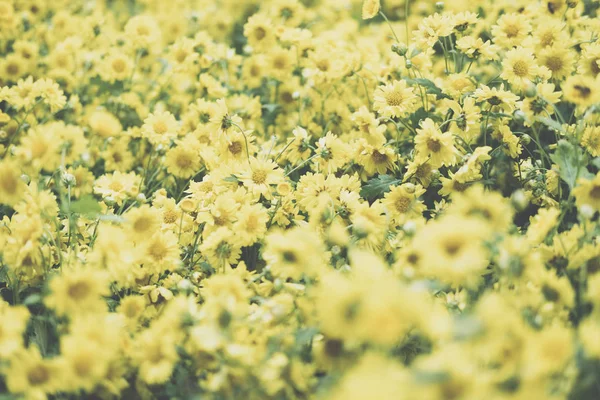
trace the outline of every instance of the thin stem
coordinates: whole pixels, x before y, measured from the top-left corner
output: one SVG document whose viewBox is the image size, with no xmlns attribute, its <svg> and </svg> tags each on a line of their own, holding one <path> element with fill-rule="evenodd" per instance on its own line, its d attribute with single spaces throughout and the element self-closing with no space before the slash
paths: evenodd
<svg viewBox="0 0 600 400">
<path fill-rule="evenodd" d="M 391 31 L 397 43 L 399 43 L 400 42 L 396 34 L 395 33 L 393 28 L 390 22 L 383 12 L 384 11 L 379 11 L 379 13 L 384 19 L 387 23 L 390 28 Z"/>
</svg>

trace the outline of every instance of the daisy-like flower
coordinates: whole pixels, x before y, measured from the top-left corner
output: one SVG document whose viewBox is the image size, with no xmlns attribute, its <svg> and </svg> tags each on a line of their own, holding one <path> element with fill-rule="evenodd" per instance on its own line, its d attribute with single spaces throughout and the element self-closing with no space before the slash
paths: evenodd
<svg viewBox="0 0 600 400">
<path fill-rule="evenodd" d="M 237 263 L 241 254 L 241 248 L 234 239 L 234 233 L 227 228 L 221 227 L 210 234 L 203 242 L 200 247 L 200 250 L 215 270 L 223 272 L 233 264 Z"/>
<path fill-rule="evenodd" d="M 491 32 L 493 36 L 494 43 L 506 49 L 521 45 L 531 31 L 532 28 L 527 16 L 523 14 L 511 13 L 502 15 L 498 20 L 497 24 L 492 27 Z"/>
<path fill-rule="evenodd" d="M 498 55 L 499 47 L 493 44 L 489 40 L 484 42 L 481 38 L 476 38 L 472 36 L 465 36 L 457 40 L 456 47 L 463 53 L 472 59 L 480 59 L 489 61 L 498 59 Z"/>
<path fill-rule="evenodd" d="M 582 53 L 581 58 L 578 64 L 578 73 L 590 76 L 594 78 L 600 75 L 600 44 L 597 42 L 588 45 L 584 47 Z"/>
<path fill-rule="evenodd" d="M 581 178 L 577 181 L 578 185 L 574 188 L 572 192 L 576 199 L 576 204 L 579 206 L 587 205 L 592 207 L 596 211 L 600 210 L 600 171 L 593 179 L 589 180 Z"/>
<path fill-rule="evenodd" d="M 263 237 L 267 230 L 267 223 L 269 219 L 269 216 L 265 208 L 259 204 L 254 204 L 252 205 L 247 205 L 241 208 L 238 214 L 238 218 L 233 227 L 234 232 L 236 232 L 236 238 L 240 246 L 249 246 L 255 243 Z"/>
<path fill-rule="evenodd" d="M 60 315 L 71 315 L 84 313 L 97 312 L 106 310 L 106 305 L 102 296 L 108 295 L 108 287 L 105 273 L 101 270 L 85 268 L 77 268 L 79 269 L 63 270 L 61 274 L 50 281 L 50 287 L 51 293 L 45 300 L 46 305 Z"/>
<path fill-rule="evenodd" d="M 568 77 L 563 86 L 564 99 L 572 103 L 585 108 L 590 106 L 598 102 L 600 98 L 600 88 L 596 80 L 588 76 L 580 75 L 576 75 Z"/>
<path fill-rule="evenodd" d="M 418 97 L 415 93 L 413 87 L 408 87 L 406 81 L 400 80 L 378 87 L 374 94 L 374 98 L 373 109 L 378 112 L 381 116 L 390 118 L 403 117 L 415 111 L 417 105 Z"/>
<path fill-rule="evenodd" d="M 475 99 L 479 102 L 487 102 L 490 108 L 492 107 L 496 107 L 501 110 L 508 113 L 512 113 L 516 107 L 519 97 L 513 93 L 504 89 L 503 83 L 499 88 L 491 88 L 485 85 L 481 85 L 474 93 Z"/>
<path fill-rule="evenodd" d="M 539 61 L 540 65 L 547 68 L 551 73 L 551 77 L 555 79 L 563 79 L 571 74 L 574 67 L 575 59 L 574 53 L 571 50 L 560 47 L 549 47 L 542 50 L 539 55 Z"/>
<path fill-rule="evenodd" d="M 584 130 L 581 140 L 581 144 L 592 156 L 596 157 L 600 156 L 600 126 L 587 126 Z"/>
<path fill-rule="evenodd" d="M 322 171 L 326 173 L 333 173 L 346 164 L 350 156 L 350 152 L 349 145 L 334 134 L 329 131 L 325 136 L 319 139 L 316 144 L 316 149 L 315 153 L 319 156 L 314 159 L 314 168 L 319 171 Z"/>
<path fill-rule="evenodd" d="M 249 165 L 247 165 L 244 171 L 237 177 L 253 196 L 257 200 L 261 195 L 268 199 L 272 197 L 273 185 L 275 185 L 283 180 L 283 172 L 276 163 L 270 160 L 261 160 L 254 158 L 252 158 Z"/>
<path fill-rule="evenodd" d="M 188 137 L 166 152 L 165 165 L 167 168 L 168 172 L 179 178 L 187 179 L 193 176 L 199 171 L 201 163 L 201 159 L 199 151 L 200 146 L 197 140 L 192 137 Z"/>
<path fill-rule="evenodd" d="M 539 73 L 539 68 L 533 55 L 531 50 L 522 47 L 518 47 L 507 52 L 502 62 L 503 70 L 500 76 L 501 78 L 506 80 L 514 87 L 520 90 L 522 90 L 532 83 L 532 82 Z"/>
<path fill-rule="evenodd" d="M 21 200 L 26 188 L 26 184 L 21 178 L 19 164 L 12 160 L 7 158 L 7 159 L 0 161 L 0 204 L 5 204 L 11 206 L 15 205 Z"/>
<path fill-rule="evenodd" d="M 119 171 L 116 171 L 112 174 L 106 174 L 97 179 L 94 185 L 94 193 L 101 195 L 105 198 L 109 197 L 113 199 L 117 205 L 121 205 L 124 200 L 130 198 L 134 197 L 138 194 L 141 178 L 132 172 L 128 173 L 123 173 Z"/>
<path fill-rule="evenodd" d="M 421 217 L 426 208 L 426 207 L 418 198 L 425 193 L 425 189 L 421 185 L 409 183 L 405 183 L 401 185 L 394 187 L 386 194 L 382 203 L 385 206 L 391 217 L 397 224 L 401 224 L 410 219 Z"/>
<path fill-rule="evenodd" d="M 455 165 L 457 157 L 457 150 L 454 144 L 454 139 L 451 132 L 442 133 L 440 129 L 432 119 L 428 118 L 421 123 L 421 128 L 417 130 L 417 134 L 414 140 L 415 142 L 416 158 L 423 161 L 429 159 L 429 163 L 435 168 L 444 165 Z"/>
<path fill-rule="evenodd" d="M 263 14 L 258 13 L 253 15 L 252 15 L 244 26 L 244 35 L 247 39 L 249 45 L 256 49 L 266 49 L 275 43 L 275 31 L 274 26 L 271 20 Z"/>
<path fill-rule="evenodd" d="M 440 38 L 450 36 L 452 33 L 455 25 L 454 20 L 454 16 L 446 13 L 442 14 L 436 14 L 426 17 L 420 22 L 417 30 L 413 32 L 413 37 L 419 48 L 424 49 L 431 48 Z"/>
<path fill-rule="evenodd" d="M 116 81 L 123 81 L 130 78 L 134 67 L 134 62 L 129 56 L 122 52 L 113 51 L 106 55 L 99 67 L 99 71 L 102 79 L 113 84 Z"/>
<path fill-rule="evenodd" d="M 167 111 L 159 111 L 149 115 L 144 121 L 142 128 L 142 135 L 148 139 L 154 146 L 161 145 L 165 146 L 168 145 L 171 140 L 176 138 L 178 134 L 179 125 L 173 114 Z"/>
<path fill-rule="evenodd" d="M 127 225 L 128 231 L 134 241 L 138 243 L 142 242 L 150 238 L 158 228 L 159 229 L 161 224 L 160 211 L 147 205 L 142 205 L 139 207 L 131 210 L 123 215 Z"/>
<path fill-rule="evenodd" d="M 362 19 L 367 20 L 365 19 L 370 19 L 377 15 L 379 13 L 380 7 L 380 0 L 365 0 L 363 1 L 362 10 Z"/>
<path fill-rule="evenodd" d="M 555 111 L 554 104 L 557 104 L 560 100 L 562 92 L 558 91 L 555 91 L 555 85 L 551 83 L 540 83 L 536 85 L 536 96 L 525 98 L 522 103 L 521 109 L 525 114 L 527 118 L 524 123 L 528 126 L 530 126 L 532 122 L 538 119 L 549 115 L 553 115 Z"/>
</svg>

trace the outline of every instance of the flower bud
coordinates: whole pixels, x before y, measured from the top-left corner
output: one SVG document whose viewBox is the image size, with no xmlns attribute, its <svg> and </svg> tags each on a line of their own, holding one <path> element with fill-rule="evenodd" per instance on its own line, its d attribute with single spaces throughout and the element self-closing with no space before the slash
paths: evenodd
<svg viewBox="0 0 600 400">
<path fill-rule="evenodd" d="M 404 232 L 410 235 L 414 235 L 416 233 L 417 227 L 415 222 L 413 221 L 409 221 L 405 223 L 402 228 Z"/>
<path fill-rule="evenodd" d="M 511 198 L 512 199 L 510 199 L 513 206 L 517 211 L 522 211 L 527 207 L 528 203 L 528 201 L 527 197 L 525 193 L 522 189 L 519 189 L 512 193 Z"/>
<path fill-rule="evenodd" d="M 520 139 L 521 143 L 525 145 L 526 145 L 530 144 L 532 140 L 531 136 L 527 134 L 523 134 Z"/>
<path fill-rule="evenodd" d="M 408 50 L 408 47 L 403 43 L 396 43 L 392 45 L 392 51 L 397 54 L 401 56 L 405 56 Z"/>
<path fill-rule="evenodd" d="M 525 96 L 529 98 L 532 98 L 536 96 L 537 94 L 537 90 L 536 86 L 532 83 L 530 84 L 529 84 L 525 91 Z"/>
<path fill-rule="evenodd" d="M 108 196 L 103 199 L 105 200 L 103 200 L 106 205 L 110 207 L 115 205 L 116 204 L 116 200 L 111 196 Z"/>
<path fill-rule="evenodd" d="M 403 185 L 407 193 L 411 193 L 409 194 L 415 193 L 416 188 L 414 184 L 409 182 L 410 183 L 406 183 Z"/>
<path fill-rule="evenodd" d="M 583 219 L 589 220 L 592 219 L 595 213 L 594 209 L 591 205 L 587 204 L 583 204 L 583 205 L 579 207 L 579 213 Z"/>
<path fill-rule="evenodd" d="M 75 176 L 69 173 L 64 173 L 62 176 L 62 180 L 65 185 L 68 186 L 72 186 L 76 185 L 76 180 Z"/>
</svg>

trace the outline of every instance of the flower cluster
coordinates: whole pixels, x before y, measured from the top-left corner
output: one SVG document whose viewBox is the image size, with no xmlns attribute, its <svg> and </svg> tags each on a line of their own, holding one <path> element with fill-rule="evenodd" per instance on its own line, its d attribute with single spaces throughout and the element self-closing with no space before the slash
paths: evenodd
<svg viewBox="0 0 600 400">
<path fill-rule="evenodd" d="M 176 0 L 170 1 L 0 0 L 0 392 L 27 399 L 125 398 L 478 400 L 539 399 L 591 400 L 600 398 L 600 8 L 599 0 L 385 0 Z"/>
</svg>

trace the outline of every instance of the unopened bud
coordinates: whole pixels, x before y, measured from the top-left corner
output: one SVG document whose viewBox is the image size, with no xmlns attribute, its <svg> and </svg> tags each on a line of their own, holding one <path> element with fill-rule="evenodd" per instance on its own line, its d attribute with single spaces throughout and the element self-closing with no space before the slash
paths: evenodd
<svg viewBox="0 0 600 400">
<path fill-rule="evenodd" d="M 69 173 L 64 173 L 62 177 L 62 179 L 63 183 L 67 186 L 72 186 L 76 185 L 76 180 L 75 176 Z"/>
<path fill-rule="evenodd" d="M 518 211 L 522 211 L 526 208 L 528 204 L 528 200 L 526 195 L 524 191 L 520 189 L 512 193 L 511 198 L 511 202 L 514 208 Z"/>
<path fill-rule="evenodd" d="M 417 227 L 415 222 L 413 221 L 409 221 L 405 223 L 402 228 L 404 232 L 410 235 L 414 235 L 416 233 Z"/>
<path fill-rule="evenodd" d="M 535 85 L 534 84 L 530 84 L 525 91 L 525 96 L 529 98 L 532 98 L 536 96 L 537 94 L 537 89 Z"/>
<path fill-rule="evenodd" d="M 403 185 L 406 191 L 406 192 L 410 194 L 415 193 L 416 188 L 414 184 L 409 182 L 410 183 L 406 183 Z"/>
<path fill-rule="evenodd" d="M 144 193 L 139 193 L 136 197 L 136 202 L 143 204 L 144 203 L 147 201 L 146 197 Z"/>
<path fill-rule="evenodd" d="M 527 134 L 523 134 L 520 139 L 521 143 L 525 145 L 526 145 L 530 144 L 532 140 L 531 136 Z"/>
<path fill-rule="evenodd" d="M 584 219 L 588 220 L 592 219 L 595 213 L 594 209 L 591 205 L 587 204 L 583 204 L 579 209 L 579 213 Z"/>
<path fill-rule="evenodd" d="M 408 50 L 408 48 L 405 44 L 401 43 L 396 43 L 392 45 L 392 51 L 397 54 L 401 56 L 405 56 Z"/>
<path fill-rule="evenodd" d="M 106 205 L 110 207 L 115 205 L 116 204 L 116 200 L 111 196 L 108 196 L 103 199 L 105 200 L 103 200 Z"/>
</svg>

